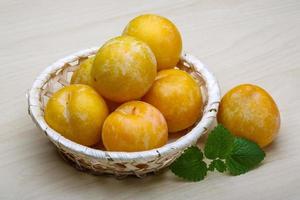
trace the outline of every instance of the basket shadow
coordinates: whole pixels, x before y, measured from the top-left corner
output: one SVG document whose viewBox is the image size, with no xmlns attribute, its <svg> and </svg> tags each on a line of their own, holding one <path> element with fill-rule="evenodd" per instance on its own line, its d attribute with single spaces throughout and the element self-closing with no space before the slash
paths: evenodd
<svg viewBox="0 0 300 200">
<path fill-rule="evenodd" d="M 98 193 L 101 188 L 101 192 L 104 196 L 117 197 L 119 193 L 133 197 L 138 193 L 146 193 L 151 194 L 152 191 L 157 191 L 159 185 L 167 185 L 177 180 L 180 181 L 178 178 L 169 172 L 168 168 L 163 169 L 157 174 L 152 173 L 148 174 L 144 177 L 140 178 L 135 176 L 128 176 L 121 179 L 109 174 L 96 175 L 78 170 L 64 162 L 58 153 L 56 153 L 56 156 L 59 161 L 58 162 L 62 163 L 66 166 L 60 168 L 61 172 L 59 173 L 65 173 L 69 174 L 70 178 L 68 182 L 73 185 L 66 189 L 69 193 L 70 190 L 74 195 L 81 195 L 81 193 L 89 191 L 93 193 Z"/>
</svg>

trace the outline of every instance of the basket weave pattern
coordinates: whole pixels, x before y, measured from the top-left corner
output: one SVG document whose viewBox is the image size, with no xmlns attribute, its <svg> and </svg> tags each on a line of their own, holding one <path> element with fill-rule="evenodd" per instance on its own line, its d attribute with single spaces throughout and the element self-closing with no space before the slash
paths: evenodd
<svg viewBox="0 0 300 200">
<path fill-rule="evenodd" d="M 83 146 L 73 142 L 65 138 L 48 126 L 44 119 L 44 109 L 49 98 L 54 92 L 63 87 L 69 85 L 70 79 L 72 74 L 78 67 L 81 62 L 91 56 L 96 54 L 98 48 L 91 48 L 74 54 L 58 61 L 44 70 L 36 79 L 28 95 L 28 111 L 33 120 L 36 124 L 55 145 L 64 159 L 75 167 L 80 170 L 87 171 L 94 174 L 113 174 L 120 178 L 129 175 L 134 175 L 141 177 L 150 172 L 156 172 L 172 163 L 183 151 L 186 148 L 196 143 L 200 136 L 206 132 L 216 116 L 220 98 L 219 88 L 216 80 L 213 76 L 199 60 L 188 54 L 183 55 L 177 67 L 182 70 L 186 71 L 192 75 L 198 83 L 204 97 L 205 104 L 202 118 L 192 127 L 187 130 L 185 135 L 175 141 L 168 144 L 160 148 L 139 152 L 114 152 L 104 151 Z"/>
</svg>

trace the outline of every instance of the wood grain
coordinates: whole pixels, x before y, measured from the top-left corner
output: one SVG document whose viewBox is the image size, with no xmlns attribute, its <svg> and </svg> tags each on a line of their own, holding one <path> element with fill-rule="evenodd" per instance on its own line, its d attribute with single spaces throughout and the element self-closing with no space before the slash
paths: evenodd
<svg viewBox="0 0 300 200">
<path fill-rule="evenodd" d="M 300 0 L 254 0 L 250 1 L 234 0 L 165 0 L 157 1 L 135 0 L 111 1 L 87 1 L 29 0 L 25 1 L 9 0 L 1 0 L 0 5 L 0 92 L 0 161 L 0 199 L 134 199 L 263 199 L 299 199 L 300 176 L 299 172 L 300 166 L 299 148 L 300 112 Z M 156 13 L 166 16 L 176 23 L 182 34 L 185 50 L 197 56 L 208 65 L 218 79 L 223 92 L 240 83 L 255 83 L 269 91 L 276 101 L 281 112 L 282 124 L 280 134 L 274 143 L 266 149 L 267 157 L 261 166 L 246 174 L 235 177 L 211 172 L 204 182 L 190 183 L 179 180 L 168 171 L 156 176 L 150 176 L 144 179 L 129 178 L 120 181 L 108 176 L 98 177 L 79 172 L 66 164 L 59 156 L 52 145 L 34 125 L 27 114 L 25 94 L 34 79 L 45 67 L 58 59 L 78 50 L 100 45 L 108 39 L 120 34 L 123 28 L 130 19 L 141 13 Z"/>
</svg>

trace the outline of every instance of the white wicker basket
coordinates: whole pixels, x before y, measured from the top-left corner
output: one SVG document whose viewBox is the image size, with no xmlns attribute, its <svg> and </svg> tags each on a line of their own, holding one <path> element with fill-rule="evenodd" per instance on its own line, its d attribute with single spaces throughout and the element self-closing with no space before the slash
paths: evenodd
<svg viewBox="0 0 300 200">
<path fill-rule="evenodd" d="M 111 152 L 87 147 L 80 145 L 65 138 L 57 132 L 49 127 L 44 118 L 44 108 L 49 97 L 60 88 L 69 84 L 70 78 L 74 70 L 76 70 L 81 62 L 91 56 L 96 54 L 98 48 L 93 48 L 81 51 L 60 60 L 49 66 L 38 76 L 28 94 L 28 111 L 35 123 L 55 145 L 63 157 L 79 170 L 87 171 L 94 174 L 102 174 L 104 173 L 113 174 L 120 178 L 129 175 L 135 175 L 139 177 L 151 172 L 156 172 L 172 163 L 186 148 L 196 143 L 200 136 L 206 132 L 215 119 L 220 99 L 220 93 L 218 84 L 215 78 L 199 60 L 192 55 L 186 54 L 182 56 L 178 66 L 181 70 L 185 70 L 197 79 L 205 98 L 204 100 L 205 104 L 202 118 L 192 127 L 186 130 L 186 134 L 174 141 L 171 141 L 163 147 L 151 150 L 139 152 Z"/>
</svg>

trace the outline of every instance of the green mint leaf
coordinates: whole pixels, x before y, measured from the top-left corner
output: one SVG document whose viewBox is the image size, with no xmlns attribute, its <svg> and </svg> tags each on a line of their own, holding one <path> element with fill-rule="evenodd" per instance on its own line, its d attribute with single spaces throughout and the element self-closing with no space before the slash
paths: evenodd
<svg viewBox="0 0 300 200">
<path fill-rule="evenodd" d="M 226 166 L 225 162 L 219 159 L 214 159 L 216 160 L 213 160 L 210 164 L 208 168 L 209 171 L 214 171 L 215 169 L 220 172 L 222 173 L 226 171 Z"/>
<path fill-rule="evenodd" d="M 226 165 L 229 172 L 233 175 L 239 175 L 247 172 L 256 166 L 264 159 L 265 155 L 264 151 L 255 143 L 249 140 L 243 138 L 235 137 L 233 147 L 229 155 L 227 156 L 226 161 Z"/>
<path fill-rule="evenodd" d="M 214 171 L 215 169 L 215 162 L 212 161 L 209 165 L 208 168 L 209 171 Z"/>
<path fill-rule="evenodd" d="M 198 181 L 203 180 L 207 173 L 207 166 L 205 162 L 203 160 L 203 154 L 199 148 L 195 146 L 194 146 L 187 148 L 182 155 L 173 162 L 170 166 L 171 171 L 176 175 L 180 177 L 189 181 Z"/>
<path fill-rule="evenodd" d="M 218 158 L 223 159 L 230 153 L 233 146 L 234 137 L 233 137 L 227 129 L 225 129 L 223 125 L 219 124 L 220 125 L 216 126 L 208 136 L 205 146 L 204 151 L 205 156 L 210 159 L 214 159 Z"/>
<path fill-rule="evenodd" d="M 215 169 L 220 172 L 223 173 L 225 170 L 226 172 L 226 166 L 225 162 L 219 159 L 212 161 L 215 162 Z"/>
</svg>

